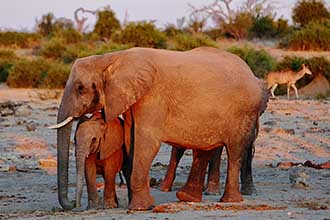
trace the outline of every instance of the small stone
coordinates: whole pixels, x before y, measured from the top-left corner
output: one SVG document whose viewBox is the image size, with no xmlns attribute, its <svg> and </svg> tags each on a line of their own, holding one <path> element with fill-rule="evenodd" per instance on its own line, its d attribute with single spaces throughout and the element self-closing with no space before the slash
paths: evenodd
<svg viewBox="0 0 330 220">
<path fill-rule="evenodd" d="M 292 187 L 296 188 L 305 189 L 309 187 L 308 180 L 309 180 L 309 176 L 308 171 L 305 167 L 301 166 L 296 166 L 298 167 L 293 167 L 289 169 L 289 178 L 290 182 L 292 185 Z"/>
<path fill-rule="evenodd" d="M 17 170 L 16 166 L 12 165 L 14 166 L 10 166 L 8 169 L 9 172 L 16 172 Z"/>
<path fill-rule="evenodd" d="M 36 125 L 35 125 L 31 123 L 29 124 L 27 124 L 26 127 L 27 131 L 32 132 L 30 131 L 35 131 L 36 129 Z"/>
</svg>

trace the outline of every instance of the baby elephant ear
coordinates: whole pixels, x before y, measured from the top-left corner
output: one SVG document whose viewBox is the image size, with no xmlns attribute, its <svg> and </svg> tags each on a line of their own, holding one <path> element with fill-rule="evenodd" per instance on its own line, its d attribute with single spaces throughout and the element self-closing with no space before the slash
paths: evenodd
<svg viewBox="0 0 330 220">
<path fill-rule="evenodd" d="M 124 137 L 123 131 L 123 127 L 120 123 L 119 118 L 118 120 L 117 118 L 112 121 L 107 123 L 106 126 L 105 134 L 104 135 L 104 139 L 101 143 L 100 150 L 100 159 L 102 160 L 107 158 L 111 156 L 111 155 L 119 150 L 122 150 L 123 141 Z"/>
<path fill-rule="evenodd" d="M 126 53 L 125 56 L 117 58 L 107 69 L 105 73 L 105 85 L 104 89 L 105 97 L 105 113 L 107 122 L 111 121 L 127 110 L 131 106 L 148 93 L 153 85 L 156 73 L 156 69 L 148 59 L 141 54 L 127 51 L 127 55 Z"/>
</svg>

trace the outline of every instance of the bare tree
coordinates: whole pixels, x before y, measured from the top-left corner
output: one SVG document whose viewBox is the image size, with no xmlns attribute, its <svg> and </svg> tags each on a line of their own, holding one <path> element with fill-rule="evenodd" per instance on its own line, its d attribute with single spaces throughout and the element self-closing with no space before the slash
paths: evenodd
<svg viewBox="0 0 330 220">
<path fill-rule="evenodd" d="M 239 13 L 250 13 L 253 15 L 260 13 L 267 15 L 270 15 L 275 7 L 275 0 L 245 0 L 240 7 L 234 8 L 233 4 L 233 0 L 214 0 L 211 4 L 200 7 L 202 8 L 197 8 L 191 5 L 188 6 L 193 9 L 195 13 L 199 12 L 200 13 L 206 13 L 216 24 L 231 23 Z"/>
<path fill-rule="evenodd" d="M 79 12 L 93 14 L 91 15 L 96 15 L 97 11 L 88 10 L 81 7 L 77 9 L 76 9 L 74 13 L 74 17 L 77 24 L 77 28 L 78 32 L 82 34 L 85 28 L 84 25 L 85 27 L 85 22 L 86 22 L 88 18 L 87 17 L 83 17 L 83 15 L 80 19 L 78 15 Z"/>
</svg>

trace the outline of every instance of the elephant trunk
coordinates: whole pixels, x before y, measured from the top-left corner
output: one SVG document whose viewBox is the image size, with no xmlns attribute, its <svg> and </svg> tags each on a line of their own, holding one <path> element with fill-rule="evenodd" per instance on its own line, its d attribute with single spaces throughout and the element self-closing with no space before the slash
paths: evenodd
<svg viewBox="0 0 330 220">
<path fill-rule="evenodd" d="M 57 151 L 57 160 L 58 164 L 57 166 L 58 174 L 57 178 L 58 184 L 58 197 L 60 205 L 66 210 L 70 210 L 75 207 L 74 203 L 68 200 L 68 172 L 69 156 L 70 138 L 71 134 L 72 122 L 71 122 L 57 130 L 57 142 L 58 146 Z M 58 116 L 58 124 L 64 120 L 69 116 L 65 110 L 65 102 L 63 102 L 64 96 L 62 102 L 59 109 Z"/>
<path fill-rule="evenodd" d="M 83 182 L 85 175 L 85 168 L 86 156 L 80 152 L 77 152 L 76 155 L 76 206 L 78 209 L 81 205 L 81 199 L 83 188 Z"/>
</svg>

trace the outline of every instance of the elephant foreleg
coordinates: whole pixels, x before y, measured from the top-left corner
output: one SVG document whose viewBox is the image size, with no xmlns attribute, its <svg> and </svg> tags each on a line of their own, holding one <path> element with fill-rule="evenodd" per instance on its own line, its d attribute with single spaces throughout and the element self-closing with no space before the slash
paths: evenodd
<svg viewBox="0 0 330 220">
<path fill-rule="evenodd" d="M 166 175 L 165 176 L 160 186 L 160 190 L 166 192 L 171 191 L 171 188 L 176 175 L 176 170 L 179 163 L 186 149 L 182 148 L 172 147 L 171 155 L 169 164 Z"/>
<path fill-rule="evenodd" d="M 202 194 L 205 176 L 207 166 L 210 159 L 214 153 L 215 153 L 216 149 L 208 151 L 196 150 L 193 151 L 193 161 L 192 165 L 187 182 L 186 183 L 176 194 L 177 198 L 181 201 L 200 202 L 202 198 Z"/>
<path fill-rule="evenodd" d="M 220 170 L 221 156 L 223 148 L 224 147 L 219 147 L 214 153 L 211 158 L 209 162 L 208 172 L 207 187 L 205 191 L 205 194 L 208 195 L 214 195 L 219 193 L 219 188 Z"/>
<path fill-rule="evenodd" d="M 85 167 L 86 165 L 85 172 L 86 181 L 88 196 L 88 209 L 94 209 L 99 207 L 99 198 L 97 189 L 96 184 L 96 173 L 97 175 L 96 159 L 97 155 L 95 154 L 91 154 L 86 160 Z"/>
<path fill-rule="evenodd" d="M 129 209 L 134 210 L 148 210 L 154 207 L 154 200 L 150 193 L 149 174 L 151 164 L 154 158 L 158 152 L 160 147 L 160 143 L 156 142 L 153 138 L 146 136 L 148 135 L 140 134 L 144 132 L 140 129 L 141 130 L 136 130 L 137 135 L 136 136 L 134 146 L 134 151 L 132 171 L 130 179 L 130 186 L 132 194 L 131 201 L 129 205 Z"/>
</svg>

